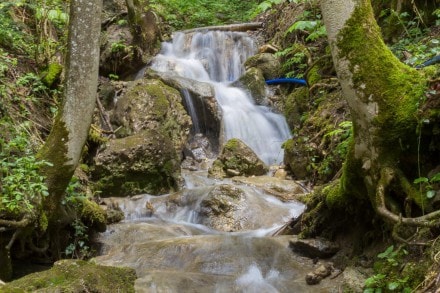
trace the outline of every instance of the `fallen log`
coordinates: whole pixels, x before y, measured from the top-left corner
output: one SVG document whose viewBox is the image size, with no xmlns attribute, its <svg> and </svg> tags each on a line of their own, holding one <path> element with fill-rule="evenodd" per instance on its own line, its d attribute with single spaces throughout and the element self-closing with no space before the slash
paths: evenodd
<svg viewBox="0 0 440 293">
<path fill-rule="evenodd" d="M 226 31 L 243 32 L 251 30 L 256 30 L 262 27 L 263 23 L 261 22 L 250 22 L 252 23 L 247 23 L 233 24 L 227 25 L 211 26 L 195 28 L 181 31 L 177 31 L 183 33 L 189 33 L 200 32 L 216 30 L 219 31 Z"/>
</svg>

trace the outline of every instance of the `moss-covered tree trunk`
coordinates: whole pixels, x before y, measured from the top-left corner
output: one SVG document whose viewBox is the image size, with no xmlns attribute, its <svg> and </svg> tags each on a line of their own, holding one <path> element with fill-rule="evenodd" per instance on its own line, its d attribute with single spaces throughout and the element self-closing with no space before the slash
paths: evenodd
<svg viewBox="0 0 440 293">
<path fill-rule="evenodd" d="M 432 221 L 438 217 L 436 212 L 424 216 L 423 201 L 418 191 L 412 187 L 412 181 L 418 173 L 414 172 L 417 168 L 417 117 L 418 103 L 422 98 L 427 87 L 426 78 L 419 72 L 401 63 L 391 52 L 383 42 L 380 30 L 374 18 L 370 0 L 321 0 L 321 7 L 336 70 L 345 97 L 348 103 L 353 121 L 354 141 L 346 161 L 338 192 L 332 192 L 332 198 L 327 200 L 329 204 L 342 204 L 355 197 L 361 202 L 370 202 L 375 211 L 387 222 L 429 226 L 438 224 Z"/>
<path fill-rule="evenodd" d="M 43 173 L 46 177 L 50 195 L 45 202 L 44 207 L 51 220 L 57 213 L 66 188 L 80 159 L 83 147 L 85 143 L 91 123 L 97 95 L 97 91 L 99 56 L 99 44 L 101 25 L 102 0 L 87 1 L 83 0 L 71 0 L 70 5 L 70 15 L 68 45 L 68 51 L 66 61 L 64 96 L 63 104 L 60 109 L 52 130 L 39 155 L 41 159 L 51 162 L 54 166 L 43 169 Z"/>
</svg>

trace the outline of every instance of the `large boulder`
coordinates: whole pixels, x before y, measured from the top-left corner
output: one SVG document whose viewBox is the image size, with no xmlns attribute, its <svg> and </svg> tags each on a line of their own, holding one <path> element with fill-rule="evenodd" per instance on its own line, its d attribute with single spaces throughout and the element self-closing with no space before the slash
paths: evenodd
<svg viewBox="0 0 440 293">
<path fill-rule="evenodd" d="M 211 168 L 208 170 L 209 176 L 216 178 L 220 178 L 238 176 L 252 176 L 265 175 L 269 169 L 267 165 L 254 153 L 252 149 L 240 140 L 235 138 L 230 140 L 225 144 L 219 157 L 214 162 Z"/>
<path fill-rule="evenodd" d="M 123 129 L 118 132 L 124 135 L 132 135 L 146 129 L 154 129 L 170 138 L 175 152 L 180 155 L 188 137 L 191 126 L 191 119 L 186 112 L 182 104 L 181 95 L 177 90 L 166 85 L 159 80 L 151 79 L 141 79 L 131 83 L 128 88 L 124 96 L 117 101 L 112 122 L 118 126 L 122 126 Z"/>
<path fill-rule="evenodd" d="M 265 79 L 272 79 L 280 77 L 281 71 L 281 65 L 279 60 L 273 54 L 267 53 L 261 53 L 255 55 L 251 57 L 246 61 L 244 65 L 246 70 L 247 70 L 253 67 L 260 69 Z"/>
<path fill-rule="evenodd" d="M 193 123 L 195 132 L 201 133 L 208 138 L 210 144 L 214 151 L 218 151 L 219 145 L 219 141 L 218 141 L 221 131 L 221 127 L 222 113 L 215 97 L 215 90 L 211 84 L 190 79 L 173 74 L 161 72 L 156 72 L 151 70 L 146 72 L 146 76 L 149 77 L 159 79 L 164 83 L 182 93 L 185 98 L 183 102 L 188 113 L 191 113 Z"/>
<path fill-rule="evenodd" d="M 107 144 L 105 149 L 95 157 L 95 162 L 92 174 L 92 178 L 97 182 L 97 189 L 102 191 L 102 196 L 128 196 L 142 193 L 157 194 L 169 193 L 169 191 L 178 189 L 180 182 L 180 160 L 174 149 L 172 142 L 168 136 L 156 130 L 144 130 L 137 134 L 119 139 L 110 140 Z"/>
<path fill-rule="evenodd" d="M 252 68 L 247 69 L 245 73 L 240 77 L 239 81 L 239 85 L 243 86 L 252 96 L 257 104 L 262 105 L 266 104 L 265 100 L 266 98 L 266 89 L 265 85 L 266 85 L 264 76 L 261 69 L 254 67 L 250 67 Z"/>
</svg>

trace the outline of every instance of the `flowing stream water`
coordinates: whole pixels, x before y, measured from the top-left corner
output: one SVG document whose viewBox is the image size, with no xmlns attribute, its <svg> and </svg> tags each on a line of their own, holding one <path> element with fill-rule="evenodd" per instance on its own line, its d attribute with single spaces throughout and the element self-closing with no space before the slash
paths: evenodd
<svg viewBox="0 0 440 293">
<path fill-rule="evenodd" d="M 270 236 L 290 219 L 302 213 L 305 207 L 300 203 L 282 201 L 258 188 L 234 182 L 230 179 L 220 180 L 208 179 L 205 171 L 182 171 L 186 186 L 181 192 L 159 196 L 141 195 L 129 198 L 106 198 L 107 204 L 119 206 L 126 216 L 124 221 L 109 226 L 106 232 L 99 237 L 98 241 L 102 246 L 101 255 L 95 258 L 96 263 L 117 266 L 126 266 L 134 268 L 138 276 L 135 287 L 138 292 L 331 292 L 325 281 L 313 288 L 305 284 L 305 274 L 314 269 L 312 261 L 294 254 L 289 248 L 289 236 Z M 210 83 L 214 86 L 217 100 L 222 110 L 225 139 L 236 137 L 244 141 L 267 163 L 280 163 L 281 144 L 291 135 L 283 117 L 262 106 L 257 106 L 246 92 L 229 85 L 243 74 L 243 62 L 255 53 L 255 45 L 251 38 L 243 33 L 221 32 L 214 31 L 187 35 L 180 33 L 175 35 L 172 42 L 163 44 L 162 53 L 156 57 L 152 66 L 156 71 L 173 72 L 178 75 Z M 185 92 L 188 111 L 191 112 L 191 97 Z M 197 119 L 193 117 L 196 131 L 200 130 Z"/>
</svg>

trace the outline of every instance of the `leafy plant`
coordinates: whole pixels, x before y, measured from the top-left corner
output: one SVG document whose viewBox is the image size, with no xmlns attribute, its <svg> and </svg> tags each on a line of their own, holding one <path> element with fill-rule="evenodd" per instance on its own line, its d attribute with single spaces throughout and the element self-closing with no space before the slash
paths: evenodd
<svg viewBox="0 0 440 293">
<path fill-rule="evenodd" d="M 316 20 L 300 20 L 296 22 L 291 26 L 290 26 L 286 32 L 286 34 L 289 33 L 296 31 L 304 31 L 308 33 L 308 35 L 306 39 L 306 41 L 314 41 L 322 37 L 326 37 L 327 33 L 325 27 L 320 19 Z"/>
<path fill-rule="evenodd" d="M 0 138 L 0 178 L 1 180 L 0 191 L 2 195 L 1 199 L 0 210 L 10 214 L 15 214 L 28 212 L 32 212 L 35 207 L 35 202 L 37 199 L 48 195 L 48 189 L 44 182 L 45 178 L 39 174 L 38 170 L 44 166 L 50 166 L 50 163 L 42 160 L 37 160 L 32 153 L 32 149 L 29 144 L 28 134 L 25 130 L 26 124 L 20 129 L 11 135 L 14 136 L 8 141 L 4 138 Z"/>
<path fill-rule="evenodd" d="M 408 277 L 401 278 L 398 274 L 392 274 L 392 269 L 397 268 L 400 264 L 401 257 L 407 254 L 406 250 L 401 248 L 395 249 L 393 245 L 391 245 L 383 252 L 378 254 L 377 256 L 382 262 L 386 262 L 381 266 L 386 267 L 388 266 L 392 268 L 383 272 L 379 272 L 369 278 L 365 281 L 365 286 L 364 293 L 368 293 L 395 292 L 399 292 L 408 293 L 413 291 L 408 286 Z"/>
<path fill-rule="evenodd" d="M 440 173 L 436 173 L 436 174 L 431 177 L 432 178 L 422 177 L 417 178 L 414 180 L 414 184 L 419 184 L 421 188 L 425 190 L 426 192 L 426 197 L 429 199 L 433 198 L 436 194 L 436 190 L 434 190 L 434 188 L 433 184 L 438 183 L 440 182 Z"/>
<path fill-rule="evenodd" d="M 80 259 L 84 259 L 89 257 L 91 253 L 90 248 L 87 244 L 89 239 L 88 238 L 88 227 L 81 222 L 80 220 L 76 219 L 71 225 L 74 231 L 73 242 L 68 245 L 65 250 L 65 254 L 74 258 Z"/>
</svg>

